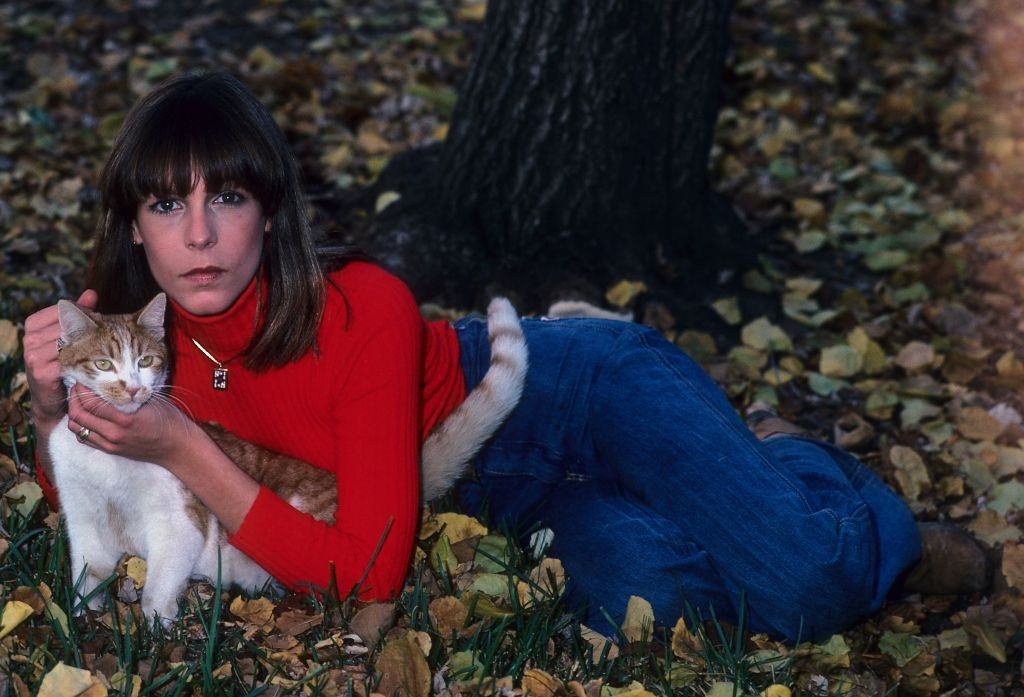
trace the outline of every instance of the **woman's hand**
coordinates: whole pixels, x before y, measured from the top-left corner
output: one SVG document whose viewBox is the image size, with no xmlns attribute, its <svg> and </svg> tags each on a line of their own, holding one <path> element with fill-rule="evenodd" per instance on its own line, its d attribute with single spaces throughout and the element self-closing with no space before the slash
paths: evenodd
<svg viewBox="0 0 1024 697">
<path fill-rule="evenodd" d="M 23 342 L 27 381 L 32 399 L 32 416 L 37 428 L 45 429 L 60 420 L 65 412 L 65 391 L 60 378 L 56 343 L 61 333 L 56 304 L 32 314 L 25 320 L 25 332 Z M 98 299 L 95 291 L 85 290 L 77 300 L 77 304 L 88 309 L 95 309 Z"/>
<path fill-rule="evenodd" d="M 85 428 L 89 431 L 85 444 L 107 453 L 166 466 L 180 458 L 190 439 L 202 433 L 194 423 L 175 407 L 161 400 L 152 399 L 132 414 L 123 413 L 101 399 L 90 389 L 76 383 L 70 391 L 68 403 L 69 429 L 77 435 Z"/>
</svg>

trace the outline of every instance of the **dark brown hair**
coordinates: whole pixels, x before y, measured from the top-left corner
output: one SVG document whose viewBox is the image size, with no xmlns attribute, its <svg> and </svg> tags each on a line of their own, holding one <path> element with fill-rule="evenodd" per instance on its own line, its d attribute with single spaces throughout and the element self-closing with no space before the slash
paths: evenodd
<svg viewBox="0 0 1024 697">
<path fill-rule="evenodd" d="M 175 77 L 161 84 L 134 105 L 121 128 L 101 176 L 102 210 L 87 285 L 98 292 L 100 312 L 129 312 L 137 310 L 160 290 L 151 273 L 142 248 L 132 244 L 132 225 L 141 202 L 151 195 L 187 196 L 202 178 L 208 190 L 232 184 L 246 189 L 259 201 L 272 226 L 265 237 L 261 263 L 268 282 L 260 300 L 265 321 L 245 351 L 245 366 L 259 371 L 300 358 L 314 343 L 325 303 L 324 273 L 318 260 L 303 200 L 299 169 L 284 136 L 263 104 L 238 80 L 225 72 L 201 72 Z M 339 266 L 336 254 L 332 266 Z"/>
</svg>

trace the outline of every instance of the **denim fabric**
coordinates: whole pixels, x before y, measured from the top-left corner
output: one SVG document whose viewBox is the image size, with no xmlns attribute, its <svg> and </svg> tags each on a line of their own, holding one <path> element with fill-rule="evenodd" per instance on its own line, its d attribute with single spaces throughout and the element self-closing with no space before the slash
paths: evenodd
<svg viewBox="0 0 1024 697">
<path fill-rule="evenodd" d="M 712 607 L 719 618 L 736 621 L 741 592 L 745 593 L 750 628 L 791 639 L 826 638 L 878 610 L 897 578 L 920 557 L 920 540 L 912 514 L 900 498 L 855 457 L 830 444 L 792 435 L 759 441 L 745 425 L 715 382 L 689 357 L 654 330 L 635 324 L 592 319 L 523 319 L 531 362 L 521 403 L 474 461 L 471 473 L 455 487 L 464 509 L 521 533 L 542 526 L 555 532 L 550 555 L 560 558 L 570 578 L 567 601 L 582 605 L 586 624 L 609 635 L 613 631 L 601 609 L 620 622 L 630 594 L 650 600 L 659 624 L 673 625 L 687 600 L 707 617 Z M 489 348 L 485 319 L 473 315 L 456 322 L 467 389 L 474 388 L 488 368 Z"/>
</svg>

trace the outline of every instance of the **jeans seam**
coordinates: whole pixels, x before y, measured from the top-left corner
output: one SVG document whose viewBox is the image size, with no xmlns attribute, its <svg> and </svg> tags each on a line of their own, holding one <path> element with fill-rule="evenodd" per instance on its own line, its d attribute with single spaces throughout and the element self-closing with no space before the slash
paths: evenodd
<svg viewBox="0 0 1024 697">
<path fill-rule="evenodd" d="M 698 387 L 684 374 L 662 356 L 660 351 L 649 343 L 649 339 L 652 333 L 659 338 L 664 338 L 655 330 L 650 328 L 645 331 L 639 332 L 635 335 L 643 346 L 654 354 L 659 362 L 679 379 L 691 388 L 693 392 L 707 407 L 712 416 L 722 424 L 732 430 L 738 437 L 741 446 L 749 450 L 777 475 L 782 479 L 803 504 L 807 513 L 814 513 L 815 510 L 798 486 L 791 480 L 788 474 L 778 469 L 765 454 L 752 447 L 738 430 L 735 424 L 724 418 Z M 830 511 L 831 515 L 838 521 L 838 515 L 830 509 L 823 509 Z"/>
</svg>

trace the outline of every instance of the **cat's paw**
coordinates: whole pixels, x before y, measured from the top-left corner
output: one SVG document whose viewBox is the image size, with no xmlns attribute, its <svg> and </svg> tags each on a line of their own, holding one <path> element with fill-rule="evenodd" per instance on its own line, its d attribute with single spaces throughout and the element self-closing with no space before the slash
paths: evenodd
<svg viewBox="0 0 1024 697">
<path fill-rule="evenodd" d="M 169 603 L 165 602 L 147 602 L 145 597 L 141 604 L 141 608 L 145 622 L 150 625 L 156 617 L 164 629 L 169 628 L 174 622 L 177 616 L 177 603 L 173 601 Z"/>
</svg>

